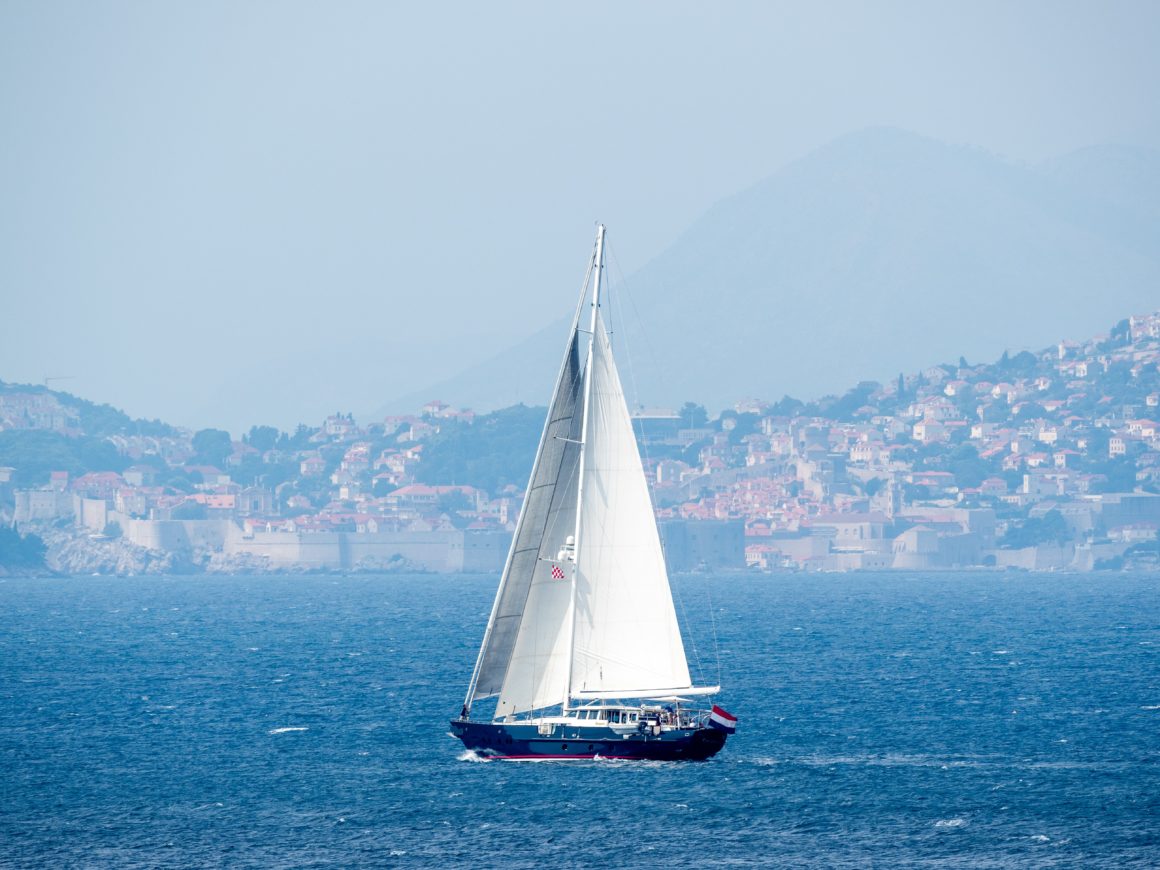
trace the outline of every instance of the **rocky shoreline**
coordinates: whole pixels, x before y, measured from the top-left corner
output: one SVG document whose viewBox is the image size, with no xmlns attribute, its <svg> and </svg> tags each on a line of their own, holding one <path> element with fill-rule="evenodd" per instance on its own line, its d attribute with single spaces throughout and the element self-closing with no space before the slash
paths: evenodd
<svg viewBox="0 0 1160 870">
<path fill-rule="evenodd" d="M 209 548 L 169 551 L 151 549 L 133 544 L 123 537 L 110 538 L 87 529 L 53 524 L 30 525 L 25 529 L 38 535 L 47 546 L 44 567 L 34 568 L 6 569 L 0 565 L 0 576 L 83 576 L 100 575 L 123 576 L 146 575 L 230 575 L 234 574 L 265 575 L 378 573 L 426 574 L 431 572 L 403 558 L 364 560 L 351 570 L 321 569 L 304 566 L 272 566 L 268 557 L 245 553 L 230 555 Z"/>
</svg>

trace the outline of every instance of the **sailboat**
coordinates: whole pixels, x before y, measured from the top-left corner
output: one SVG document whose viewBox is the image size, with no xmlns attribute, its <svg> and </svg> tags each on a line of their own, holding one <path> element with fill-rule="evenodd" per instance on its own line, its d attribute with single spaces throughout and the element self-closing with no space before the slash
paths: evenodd
<svg viewBox="0 0 1160 870">
<path fill-rule="evenodd" d="M 718 706 L 705 710 L 690 706 L 692 699 L 716 694 L 721 687 L 692 685 L 649 491 L 601 308 L 605 227 L 599 224 L 594 249 L 576 309 L 513 540 L 460 715 L 450 722 L 454 735 L 476 754 L 507 759 L 565 759 L 606 758 L 701 761 L 716 754 L 736 727 L 736 718 Z M 477 703 L 496 698 L 488 716 L 472 715 Z M 588 329 L 579 326 L 586 301 L 589 307 Z"/>
</svg>

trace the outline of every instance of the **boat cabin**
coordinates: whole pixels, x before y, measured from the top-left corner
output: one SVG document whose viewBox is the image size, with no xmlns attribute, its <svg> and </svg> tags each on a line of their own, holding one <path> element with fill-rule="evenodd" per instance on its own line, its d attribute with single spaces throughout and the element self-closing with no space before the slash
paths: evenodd
<svg viewBox="0 0 1160 870">
<path fill-rule="evenodd" d="M 607 724 L 626 724 L 633 725 L 638 722 L 642 711 L 638 708 L 612 707 L 587 707 L 569 711 L 568 719 L 577 720 L 595 723 L 599 722 Z"/>
</svg>

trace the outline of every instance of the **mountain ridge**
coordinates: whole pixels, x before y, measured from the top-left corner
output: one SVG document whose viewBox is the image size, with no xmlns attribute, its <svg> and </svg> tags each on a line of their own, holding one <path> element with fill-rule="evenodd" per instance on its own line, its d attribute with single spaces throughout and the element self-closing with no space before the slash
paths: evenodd
<svg viewBox="0 0 1160 870">
<path fill-rule="evenodd" d="M 1097 145 L 1039 166 L 1017 164 L 970 146 L 948 145 L 896 129 L 874 128 L 837 139 L 711 207 L 655 258 L 622 283 L 633 301 L 623 311 L 647 312 L 647 329 L 627 316 L 620 321 L 621 339 L 638 353 L 635 377 L 643 404 L 674 404 L 688 397 L 717 408 L 745 395 L 822 395 L 855 381 L 915 369 L 956 345 L 966 357 L 995 358 L 1005 349 L 1037 346 L 1081 333 L 1093 322 L 1113 322 L 1126 311 L 1152 310 L 1160 280 L 1160 215 L 1147 192 L 1160 187 L 1160 154 L 1144 149 Z M 482 409 L 546 397 L 568 326 L 564 317 L 460 374 L 396 399 L 383 409 L 409 407 L 432 395 Z"/>
</svg>

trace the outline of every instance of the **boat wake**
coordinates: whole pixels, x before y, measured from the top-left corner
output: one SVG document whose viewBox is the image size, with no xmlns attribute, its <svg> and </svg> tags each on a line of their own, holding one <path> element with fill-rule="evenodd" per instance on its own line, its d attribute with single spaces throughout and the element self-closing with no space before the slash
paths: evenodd
<svg viewBox="0 0 1160 870">
<path fill-rule="evenodd" d="M 487 763 L 492 760 L 490 757 L 480 754 L 473 750 L 467 749 L 462 752 L 457 756 L 457 760 L 461 762 L 482 763 Z"/>
</svg>

